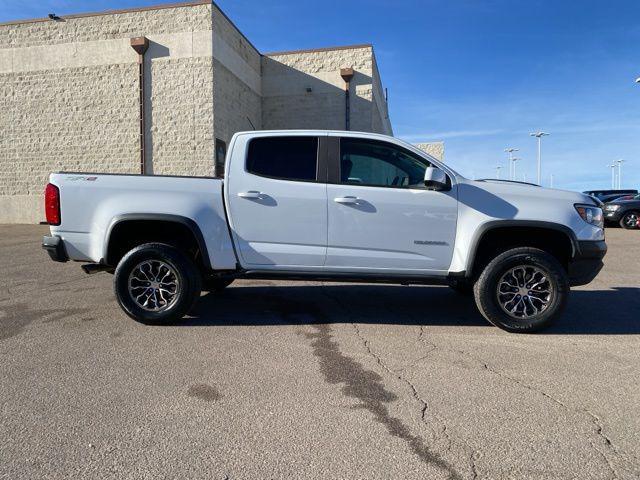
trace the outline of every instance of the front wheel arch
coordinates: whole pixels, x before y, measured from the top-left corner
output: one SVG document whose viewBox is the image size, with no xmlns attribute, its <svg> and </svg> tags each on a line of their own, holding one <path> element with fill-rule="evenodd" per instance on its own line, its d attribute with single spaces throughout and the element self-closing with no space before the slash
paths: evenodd
<svg viewBox="0 0 640 480">
<path fill-rule="evenodd" d="M 574 233 L 567 227 L 553 222 L 516 220 L 502 220 L 489 222 L 479 227 L 468 253 L 466 275 L 474 283 L 489 262 L 498 255 L 513 248 L 523 247 L 536 248 L 544 251 L 551 255 L 567 270 L 570 260 L 578 250 L 578 243 Z"/>
</svg>

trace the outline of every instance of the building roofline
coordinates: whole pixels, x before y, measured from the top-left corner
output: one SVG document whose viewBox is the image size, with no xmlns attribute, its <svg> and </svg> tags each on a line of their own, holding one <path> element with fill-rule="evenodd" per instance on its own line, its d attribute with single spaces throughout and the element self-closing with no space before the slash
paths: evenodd
<svg viewBox="0 0 640 480">
<path fill-rule="evenodd" d="M 208 0 L 222 15 L 230 24 L 240 35 L 260 56 L 261 54 L 257 48 L 248 38 L 237 26 L 224 11 L 214 0 Z"/>
<path fill-rule="evenodd" d="M 99 16 L 114 15 L 149 11 L 205 5 L 209 4 L 216 8 L 231 25 L 256 52 L 263 56 L 273 56 L 306 53 L 312 53 L 330 51 L 366 48 L 374 48 L 371 43 L 358 44 L 317 48 L 313 49 L 305 49 L 281 51 L 262 53 L 256 47 L 237 26 L 214 0 L 190 0 L 181 2 L 165 3 L 141 7 L 136 7 L 121 9 L 111 9 L 102 11 L 60 15 L 61 19 L 75 19 Z M 54 21 L 47 17 L 38 18 L 25 19 L 0 22 L 0 26 L 6 26 L 36 23 L 50 22 Z"/>
<path fill-rule="evenodd" d="M 70 19 L 109 15 L 120 14 L 158 10 L 196 6 L 210 4 L 214 4 L 213 0 L 191 0 L 187 1 L 174 3 L 167 3 L 155 5 L 122 9 L 114 9 L 97 12 L 91 12 L 65 15 L 61 15 L 61 19 Z M 39 18 L 0 22 L 0 26 L 14 25 L 45 22 L 52 22 L 52 20 L 47 17 Z M 222 10 L 216 5 L 216 6 L 222 13 Z"/>
<path fill-rule="evenodd" d="M 367 48 L 373 48 L 373 44 L 369 43 L 361 44 L 327 47 L 312 49 L 293 50 L 272 52 L 264 53 L 263 56 L 273 56 L 294 54 L 305 53 L 312 53 L 329 51 L 342 50 L 354 49 Z"/>
</svg>

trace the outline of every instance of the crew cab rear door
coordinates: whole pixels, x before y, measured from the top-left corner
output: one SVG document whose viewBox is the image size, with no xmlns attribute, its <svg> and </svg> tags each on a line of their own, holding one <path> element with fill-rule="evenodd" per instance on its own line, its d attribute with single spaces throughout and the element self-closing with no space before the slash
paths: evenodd
<svg viewBox="0 0 640 480">
<path fill-rule="evenodd" d="M 226 190 L 229 219 L 237 252 L 244 267 L 263 269 L 290 267 L 294 269 L 323 266 L 326 257 L 327 235 L 327 208 L 325 156 L 319 154 L 326 141 L 326 135 L 322 136 L 299 132 L 291 132 L 286 134 L 256 134 L 238 135 L 231 149 L 231 156 L 227 165 Z"/>
<path fill-rule="evenodd" d="M 329 182 L 327 187 L 328 203 L 328 244 L 326 270 L 390 274 L 424 273 L 429 274 L 445 274 L 451 262 L 454 247 L 457 218 L 457 204 L 456 185 L 445 191 L 426 190 L 423 177 L 430 160 L 392 142 L 355 136 L 330 134 L 328 145 Z"/>
</svg>

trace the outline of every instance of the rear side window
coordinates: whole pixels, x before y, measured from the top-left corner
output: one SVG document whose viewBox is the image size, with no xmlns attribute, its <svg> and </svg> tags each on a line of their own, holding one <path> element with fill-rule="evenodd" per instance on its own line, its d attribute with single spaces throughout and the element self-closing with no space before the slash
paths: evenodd
<svg viewBox="0 0 640 480">
<path fill-rule="evenodd" d="M 262 176 L 287 180 L 308 181 L 315 181 L 317 173 L 318 137 L 291 136 L 293 137 L 264 137 L 256 138 L 250 141 L 246 166 L 248 172 Z"/>
</svg>

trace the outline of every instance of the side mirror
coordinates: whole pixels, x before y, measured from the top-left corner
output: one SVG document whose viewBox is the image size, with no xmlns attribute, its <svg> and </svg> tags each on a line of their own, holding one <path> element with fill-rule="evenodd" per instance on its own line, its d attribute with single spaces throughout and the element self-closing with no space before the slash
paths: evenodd
<svg viewBox="0 0 640 480">
<path fill-rule="evenodd" d="M 447 188 L 447 177 L 445 172 L 438 168 L 433 166 L 428 166 L 425 172 L 424 182 L 427 189 L 434 190 L 443 190 Z"/>
</svg>

